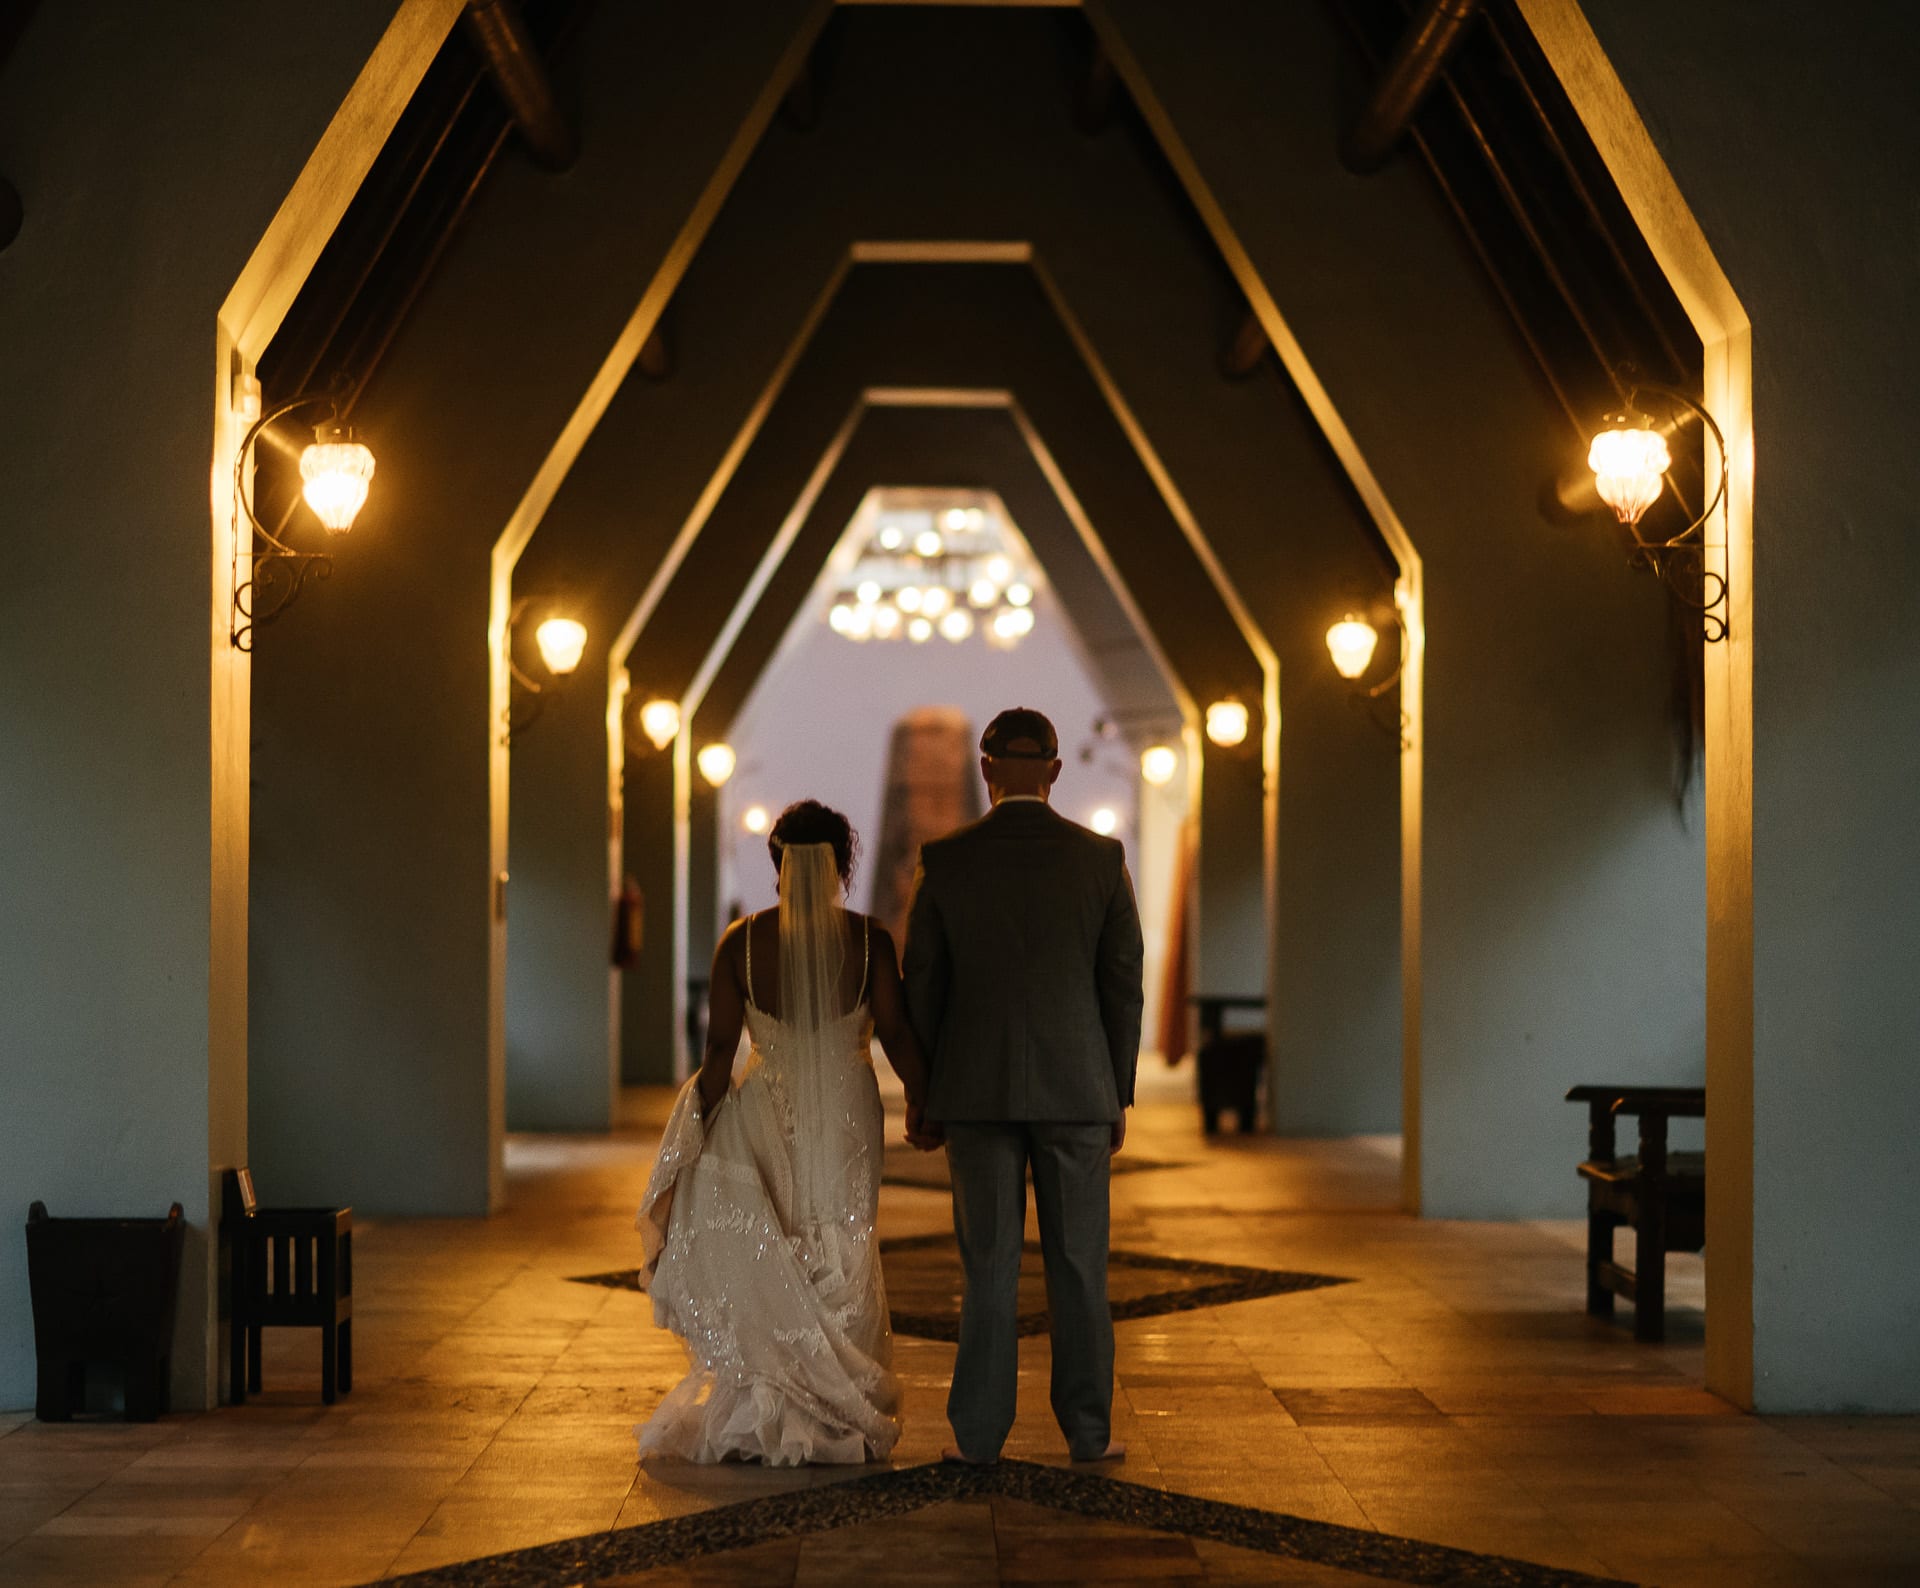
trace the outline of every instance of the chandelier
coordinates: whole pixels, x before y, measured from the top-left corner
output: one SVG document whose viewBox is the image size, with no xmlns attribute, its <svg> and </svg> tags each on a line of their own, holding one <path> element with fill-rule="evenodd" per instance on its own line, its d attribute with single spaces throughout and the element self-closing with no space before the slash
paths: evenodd
<svg viewBox="0 0 1920 1588">
<path fill-rule="evenodd" d="M 922 509 L 881 512 L 827 611 L 832 631 L 851 642 L 897 641 L 923 645 L 937 636 L 957 646 L 978 635 L 992 648 L 1010 650 L 1034 629 L 1037 572 L 996 517 L 980 507 L 956 507 L 936 512 Z"/>
</svg>

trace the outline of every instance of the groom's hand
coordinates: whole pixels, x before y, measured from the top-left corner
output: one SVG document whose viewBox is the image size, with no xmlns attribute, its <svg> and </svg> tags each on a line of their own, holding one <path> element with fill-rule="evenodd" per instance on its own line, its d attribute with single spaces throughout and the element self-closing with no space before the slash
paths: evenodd
<svg viewBox="0 0 1920 1588">
<path fill-rule="evenodd" d="M 1127 1117 L 1124 1108 L 1119 1118 L 1110 1128 L 1110 1152 L 1117 1153 L 1124 1144 L 1127 1128 Z"/>
<path fill-rule="evenodd" d="M 924 1105 L 910 1101 L 907 1106 L 906 1117 L 906 1138 L 909 1144 L 922 1151 L 934 1151 L 944 1143 L 944 1134 L 937 1125 L 930 1126 L 925 1119 Z"/>
</svg>

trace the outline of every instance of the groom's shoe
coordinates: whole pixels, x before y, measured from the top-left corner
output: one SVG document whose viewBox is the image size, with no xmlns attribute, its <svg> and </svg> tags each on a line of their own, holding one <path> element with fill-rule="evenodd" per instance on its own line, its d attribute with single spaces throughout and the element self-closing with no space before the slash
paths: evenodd
<svg viewBox="0 0 1920 1588">
<path fill-rule="evenodd" d="M 1118 1440 L 1112 1440 L 1103 1451 L 1088 1455 L 1081 1455 L 1077 1453 L 1070 1453 L 1071 1459 L 1077 1463 L 1092 1463 L 1125 1459 L 1127 1446 Z"/>
<path fill-rule="evenodd" d="M 997 1465 L 997 1456 L 983 1460 L 976 1460 L 967 1456 L 956 1446 L 948 1446 L 942 1449 L 942 1459 L 943 1463 L 982 1467 Z"/>
</svg>

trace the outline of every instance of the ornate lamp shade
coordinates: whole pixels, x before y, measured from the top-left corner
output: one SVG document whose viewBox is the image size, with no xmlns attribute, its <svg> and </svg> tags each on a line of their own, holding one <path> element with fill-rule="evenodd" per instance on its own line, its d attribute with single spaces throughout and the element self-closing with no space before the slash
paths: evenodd
<svg viewBox="0 0 1920 1588">
<path fill-rule="evenodd" d="M 700 772 L 709 785 L 717 789 L 724 785 L 732 775 L 736 765 L 736 755 L 733 749 L 725 743 L 716 742 L 704 746 L 698 753 L 696 760 Z"/>
<path fill-rule="evenodd" d="M 332 422 L 316 428 L 316 439 L 303 450 L 300 462 L 304 497 L 330 535 L 348 532 L 366 500 L 375 467 L 374 455 L 355 438 L 352 428 Z"/>
<path fill-rule="evenodd" d="M 1365 672 L 1371 660 L 1378 641 L 1376 630 L 1356 613 L 1349 613 L 1327 631 L 1326 642 L 1335 667 L 1342 677 L 1350 680 L 1357 679 Z"/>
<path fill-rule="evenodd" d="M 1595 475 L 1598 494 L 1615 512 L 1621 522 L 1633 526 L 1658 498 L 1671 460 L 1666 440 L 1657 432 L 1647 428 L 1617 425 L 1594 436 L 1587 461 Z"/>
<path fill-rule="evenodd" d="M 674 701 L 656 698 L 645 702 L 640 713 L 640 724 L 643 732 L 657 750 L 664 750 L 678 735 L 680 727 L 680 708 Z"/>
<path fill-rule="evenodd" d="M 1228 699 L 1211 703 L 1206 711 L 1205 731 L 1210 741 L 1223 748 L 1234 748 L 1245 741 L 1249 727 L 1249 714 L 1246 706 L 1237 700 Z"/>
<path fill-rule="evenodd" d="M 1156 745 L 1147 749 L 1141 756 L 1141 775 L 1146 782 L 1154 786 L 1163 786 L 1171 781 L 1178 768 L 1178 755 L 1173 749 L 1165 745 Z"/>
<path fill-rule="evenodd" d="M 582 658 L 588 633 L 583 625 L 573 619 L 554 617 L 540 624 L 535 633 L 536 642 L 547 669 L 555 677 L 568 677 L 578 666 Z"/>
</svg>

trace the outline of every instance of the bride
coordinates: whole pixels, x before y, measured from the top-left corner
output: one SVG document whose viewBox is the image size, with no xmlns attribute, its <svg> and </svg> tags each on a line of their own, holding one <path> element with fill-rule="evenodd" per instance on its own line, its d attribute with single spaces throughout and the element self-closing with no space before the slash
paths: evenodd
<svg viewBox="0 0 1920 1588">
<path fill-rule="evenodd" d="M 685 1341 L 692 1368 L 638 1432 L 640 1454 L 671 1453 L 699 1463 L 752 1458 L 774 1466 L 884 1459 L 900 1435 L 899 1386 L 891 1370 L 891 1332 L 875 1232 L 884 1120 L 869 1045 L 876 1030 L 912 1102 L 924 1097 L 926 1064 L 908 1022 L 894 944 L 886 929 L 841 907 L 857 843 L 846 817 L 812 800 L 785 809 L 768 837 L 779 878 L 779 908 L 733 923 L 715 951 L 704 1063 L 676 1099 L 638 1218 L 655 1320 Z M 743 1021 L 752 1050 L 737 1085 L 731 1074 Z"/>
</svg>

